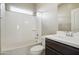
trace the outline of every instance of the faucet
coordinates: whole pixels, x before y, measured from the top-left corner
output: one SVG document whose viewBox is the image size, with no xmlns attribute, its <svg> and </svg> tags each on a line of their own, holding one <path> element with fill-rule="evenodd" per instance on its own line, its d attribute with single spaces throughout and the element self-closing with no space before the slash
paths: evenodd
<svg viewBox="0 0 79 59">
<path fill-rule="evenodd" d="M 67 30 L 66 35 L 67 36 L 73 37 L 73 32 L 68 32 Z"/>
</svg>

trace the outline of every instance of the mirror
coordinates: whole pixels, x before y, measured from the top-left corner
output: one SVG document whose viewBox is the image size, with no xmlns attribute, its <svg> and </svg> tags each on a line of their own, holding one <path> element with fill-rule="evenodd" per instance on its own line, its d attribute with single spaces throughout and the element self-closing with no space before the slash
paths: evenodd
<svg viewBox="0 0 79 59">
<path fill-rule="evenodd" d="M 79 8 L 77 8 L 71 11 L 71 27 L 72 31 L 77 32 L 79 32 Z"/>
<path fill-rule="evenodd" d="M 79 3 L 63 3 L 59 5 L 58 8 L 58 31 L 66 31 L 79 32 L 79 19 L 78 21 L 79 15 Z"/>
</svg>

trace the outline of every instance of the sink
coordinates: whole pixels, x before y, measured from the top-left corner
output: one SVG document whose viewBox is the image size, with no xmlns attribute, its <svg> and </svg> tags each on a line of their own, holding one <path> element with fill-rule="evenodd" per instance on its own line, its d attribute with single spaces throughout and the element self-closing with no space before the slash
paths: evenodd
<svg viewBox="0 0 79 59">
<path fill-rule="evenodd" d="M 66 35 L 55 35 L 55 37 L 62 38 L 60 39 L 65 38 L 66 38 Z"/>
</svg>

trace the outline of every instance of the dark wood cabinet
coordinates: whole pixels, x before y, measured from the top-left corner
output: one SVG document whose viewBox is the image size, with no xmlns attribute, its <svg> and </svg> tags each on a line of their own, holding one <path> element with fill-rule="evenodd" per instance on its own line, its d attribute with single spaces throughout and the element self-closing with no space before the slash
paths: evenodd
<svg viewBox="0 0 79 59">
<path fill-rule="evenodd" d="M 64 44 L 50 39 L 46 38 L 46 47 L 45 51 L 46 53 L 44 54 L 49 55 L 79 55 L 79 48 L 75 48 L 75 47 Z"/>
</svg>

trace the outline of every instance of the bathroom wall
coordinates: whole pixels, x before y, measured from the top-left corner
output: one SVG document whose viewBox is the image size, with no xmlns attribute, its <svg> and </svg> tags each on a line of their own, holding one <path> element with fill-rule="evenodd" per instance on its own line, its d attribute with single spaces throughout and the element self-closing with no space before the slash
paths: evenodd
<svg viewBox="0 0 79 59">
<path fill-rule="evenodd" d="M 79 8 L 79 4 L 77 3 L 63 3 L 59 5 L 58 8 L 58 30 L 63 31 L 71 31 L 71 20 L 72 22 L 71 15 L 71 11 L 74 9 Z"/>
<path fill-rule="evenodd" d="M 39 15 L 41 21 L 42 27 L 42 35 L 46 35 L 55 34 L 57 30 L 57 4 L 53 3 L 41 3 L 37 4 L 37 13 L 40 13 L 40 17 Z"/>
</svg>

